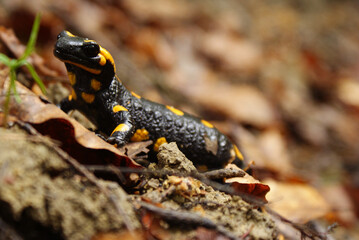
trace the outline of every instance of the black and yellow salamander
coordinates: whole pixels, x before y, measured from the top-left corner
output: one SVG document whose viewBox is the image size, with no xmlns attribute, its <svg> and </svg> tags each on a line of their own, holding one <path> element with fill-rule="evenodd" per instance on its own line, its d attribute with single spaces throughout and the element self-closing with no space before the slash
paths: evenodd
<svg viewBox="0 0 359 240">
<path fill-rule="evenodd" d="M 217 130 L 211 123 L 193 116 L 171 106 L 164 105 L 147 100 L 126 89 L 115 74 L 115 63 L 109 52 L 93 40 L 76 36 L 67 31 L 62 31 L 58 36 L 54 51 L 54 55 L 65 63 L 72 88 L 72 93 L 59 104 L 60 108 L 66 113 L 73 109 L 77 109 L 90 119 L 98 128 L 102 132 L 108 136 L 107 141 L 120 147 L 129 142 L 145 141 L 149 139 L 153 141 L 151 148 L 152 153 L 157 152 L 161 144 L 169 142 L 176 142 L 180 150 L 197 166 L 205 166 L 209 169 L 221 168 L 226 164 L 232 162 L 242 167 L 243 156 L 236 146 L 224 135 Z"/>
</svg>

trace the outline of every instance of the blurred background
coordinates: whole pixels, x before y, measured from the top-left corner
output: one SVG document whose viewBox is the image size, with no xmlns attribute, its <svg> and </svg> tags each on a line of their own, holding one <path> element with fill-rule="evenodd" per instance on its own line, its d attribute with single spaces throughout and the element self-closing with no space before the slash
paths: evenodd
<svg viewBox="0 0 359 240">
<path fill-rule="evenodd" d="M 40 76 L 51 90 L 56 83 L 61 83 L 68 90 L 69 86 L 64 65 L 54 57 L 52 53 L 57 34 L 64 29 L 81 36 L 96 40 L 114 56 L 119 77 L 128 88 L 149 99 L 178 107 L 208 120 L 238 144 L 249 162 L 254 161 L 254 175 L 271 186 L 274 197 L 269 199 L 273 204 L 283 202 L 284 196 L 278 198 L 278 194 L 289 192 L 299 185 L 315 195 L 306 195 L 298 189 L 289 200 L 297 207 L 293 211 L 282 209 L 287 216 L 300 215 L 294 219 L 304 222 L 321 216 L 328 224 L 337 222 L 344 227 L 337 231 L 347 237 L 358 237 L 359 195 L 359 7 L 359 1 L 340 0 L 291 0 L 254 1 L 226 0 L 221 1 L 205 0 L 186 1 L 176 0 L 76 0 L 0 0 L 0 24 L 13 30 L 23 43 L 27 42 L 35 14 L 42 12 L 41 27 L 35 51 L 45 60 L 45 65 L 56 71 L 56 76 Z M 313 209 L 322 209 L 319 215 L 314 214 Z M 302 195 L 300 202 L 294 202 Z"/>
</svg>

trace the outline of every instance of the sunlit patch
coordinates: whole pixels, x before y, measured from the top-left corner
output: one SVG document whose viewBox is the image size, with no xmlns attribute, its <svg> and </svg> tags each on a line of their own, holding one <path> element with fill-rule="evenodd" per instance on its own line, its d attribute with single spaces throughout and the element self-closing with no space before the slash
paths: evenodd
<svg viewBox="0 0 359 240">
<path fill-rule="evenodd" d="M 139 99 L 142 97 L 140 96 L 134 92 L 132 91 L 131 90 L 131 94 L 135 97 Z"/>
<path fill-rule="evenodd" d="M 95 96 L 94 94 L 90 94 L 83 92 L 81 94 L 82 99 L 87 103 L 92 103 L 94 101 L 95 97 Z"/>
<path fill-rule="evenodd" d="M 134 142 L 138 142 L 146 140 L 150 139 L 149 138 L 149 132 L 145 129 L 137 129 L 133 136 L 130 139 L 130 141 Z"/>
<path fill-rule="evenodd" d="M 76 77 L 74 73 L 70 72 L 68 72 L 68 75 L 70 83 L 72 86 L 75 85 L 76 81 Z"/>
<path fill-rule="evenodd" d="M 91 81 L 91 85 L 92 89 L 95 89 L 93 90 L 97 91 L 101 89 L 101 82 L 95 79 L 92 79 Z"/>
<path fill-rule="evenodd" d="M 184 115 L 184 111 L 183 113 L 182 111 L 171 106 L 166 105 L 167 110 L 168 109 L 175 114 L 180 116 Z"/>
<path fill-rule="evenodd" d="M 242 154 L 237 147 L 237 146 L 234 145 L 233 148 L 235 152 L 235 154 L 239 159 L 243 161 L 244 159 L 243 155 Z"/>
<path fill-rule="evenodd" d="M 131 128 L 126 124 L 122 123 L 120 124 L 115 128 L 111 134 L 111 135 L 115 133 L 116 132 L 125 132 L 129 130 Z"/>
<path fill-rule="evenodd" d="M 212 123 L 211 125 L 211 123 L 207 121 L 202 119 L 201 122 L 201 123 L 207 127 L 212 128 L 214 127 Z"/>
<path fill-rule="evenodd" d="M 115 105 L 113 108 L 113 112 L 126 111 L 127 111 L 129 110 L 124 107 L 120 105 Z"/>
<path fill-rule="evenodd" d="M 153 150 L 157 152 L 159 151 L 159 147 L 163 144 L 168 142 L 167 141 L 165 137 L 160 137 L 162 138 L 158 138 L 155 143 L 153 147 Z"/>
</svg>

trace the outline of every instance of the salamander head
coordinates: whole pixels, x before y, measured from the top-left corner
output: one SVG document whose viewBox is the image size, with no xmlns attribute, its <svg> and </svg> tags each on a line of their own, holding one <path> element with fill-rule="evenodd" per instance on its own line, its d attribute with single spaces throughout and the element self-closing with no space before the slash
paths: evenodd
<svg viewBox="0 0 359 240">
<path fill-rule="evenodd" d="M 67 67 L 74 68 L 79 68 L 89 73 L 94 75 L 98 75 L 103 74 L 109 77 L 113 77 L 115 73 L 115 66 L 114 61 L 110 53 L 99 45 L 96 41 L 76 36 L 67 31 L 62 31 L 58 36 L 57 41 L 55 45 L 54 51 L 54 55 L 62 61 L 65 62 Z"/>
</svg>

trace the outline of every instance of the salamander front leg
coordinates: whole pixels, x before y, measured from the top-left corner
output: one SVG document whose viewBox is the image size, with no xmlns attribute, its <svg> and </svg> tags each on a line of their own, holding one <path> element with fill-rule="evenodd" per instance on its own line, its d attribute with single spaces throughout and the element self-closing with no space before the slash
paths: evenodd
<svg viewBox="0 0 359 240">
<path fill-rule="evenodd" d="M 75 109 L 75 108 L 72 95 L 70 95 L 66 98 L 62 99 L 60 103 L 57 105 L 60 109 L 66 113 L 68 113 L 70 111 Z"/>
<path fill-rule="evenodd" d="M 133 135 L 134 129 L 133 125 L 129 122 L 131 121 L 128 121 L 124 123 L 121 123 L 115 128 L 111 134 L 111 136 L 106 141 L 112 144 L 116 144 L 118 148 L 119 147 L 122 146 L 128 142 L 129 142 L 130 137 Z"/>
</svg>

